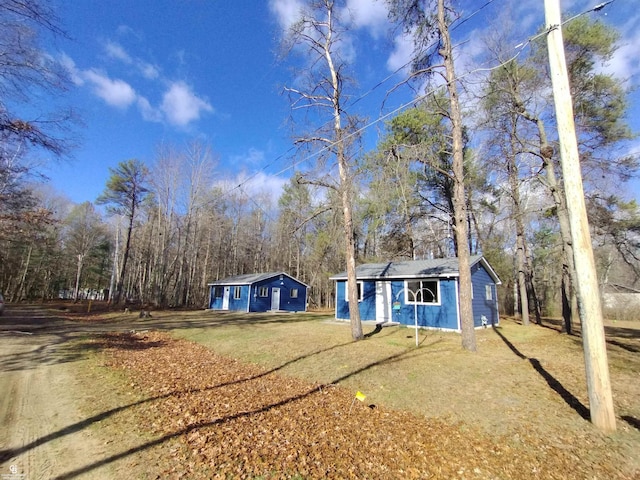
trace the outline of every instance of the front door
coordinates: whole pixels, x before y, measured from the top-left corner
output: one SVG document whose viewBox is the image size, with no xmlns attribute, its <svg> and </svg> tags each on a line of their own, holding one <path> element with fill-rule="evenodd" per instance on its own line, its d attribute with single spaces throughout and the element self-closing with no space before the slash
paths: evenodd
<svg viewBox="0 0 640 480">
<path fill-rule="evenodd" d="M 280 288 L 274 287 L 273 289 L 272 287 L 271 308 L 272 311 L 276 311 L 280 309 Z"/>
<path fill-rule="evenodd" d="M 229 310 L 230 287 L 225 285 L 224 290 L 222 308 L 224 310 Z"/>
<path fill-rule="evenodd" d="M 392 304 L 391 293 L 391 282 L 385 281 L 378 281 L 376 284 L 376 323 L 382 323 L 391 321 L 391 308 Z"/>
</svg>

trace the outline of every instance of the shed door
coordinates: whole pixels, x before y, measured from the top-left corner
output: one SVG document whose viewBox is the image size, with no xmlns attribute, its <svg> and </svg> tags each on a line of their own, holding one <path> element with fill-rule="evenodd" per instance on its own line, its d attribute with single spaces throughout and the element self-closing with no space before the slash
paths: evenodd
<svg viewBox="0 0 640 480">
<path fill-rule="evenodd" d="M 271 306 L 271 310 L 272 310 L 276 311 L 280 309 L 280 288 L 276 287 L 272 288 Z"/>
<path fill-rule="evenodd" d="M 222 308 L 224 310 L 228 310 L 229 308 L 230 286 L 225 286 L 224 289 L 223 299 Z"/>
<path fill-rule="evenodd" d="M 376 284 L 376 323 L 382 323 L 391 321 L 391 309 L 392 305 L 391 292 L 391 282 L 385 281 L 378 281 Z"/>
</svg>

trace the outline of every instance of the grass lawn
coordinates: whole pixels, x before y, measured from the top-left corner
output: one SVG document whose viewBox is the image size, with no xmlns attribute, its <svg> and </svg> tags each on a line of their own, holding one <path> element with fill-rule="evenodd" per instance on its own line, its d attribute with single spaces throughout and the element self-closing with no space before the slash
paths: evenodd
<svg viewBox="0 0 640 480">
<path fill-rule="evenodd" d="M 323 391 L 327 385 L 337 385 L 354 397 L 358 391 L 366 395 L 363 403 L 388 411 L 404 411 L 469 432 L 478 431 L 517 456 L 526 454 L 556 472 L 555 476 L 537 477 L 534 468 L 520 478 L 635 478 L 640 472 L 640 325 L 639 320 L 606 324 L 608 356 L 617 421 L 617 432 L 609 436 L 599 433 L 589 421 L 588 399 L 581 337 L 561 334 L 559 322 L 546 319 L 545 326 L 523 326 L 513 319 L 502 318 L 499 327 L 476 330 L 478 353 L 463 351 L 459 334 L 425 330 L 419 330 L 419 347 L 415 345 L 415 329 L 398 326 L 376 329 L 374 324 L 364 324 L 365 340 L 353 343 L 348 323 L 334 321 L 331 314 L 253 314 L 205 311 L 193 312 L 158 311 L 153 313 L 153 318 L 133 321 L 137 332 L 168 331 L 173 337 L 200 344 L 219 358 L 207 360 L 200 350 L 181 343 L 164 354 L 161 347 L 145 349 L 114 347 L 115 365 L 127 365 L 129 375 L 137 376 L 136 385 L 148 381 L 147 392 L 171 392 L 179 380 L 188 390 L 191 383 L 205 385 L 228 385 L 239 389 L 233 394 L 251 402 L 251 383 L 241 379 L 251 378 L 264 380 L 253 394 L 257 397 L 287 384 L 275 378 L 290 378 L 292 384 L 301 381 Z M 186 401 L 173 405 L 164 418 L 176 420 L 174 412 L 194 412 L 207 416 L 204 408 L 217 398 L 211 390 L 208 400 L 188 400 L 180 394 L 171 402 Z M 197 379 L 236 366 L 253 365 L 260 374 L 230 376 L 231 381 Z M 210 448 L 218 443 L 210 439 L 223 434 L 216 430 L 207 441 L 196 438 L 186 440 L 191 452 L 195 441 Z M 161 410 L 155 408 L 142 413 L 146 423 Z M 616 475 L 603 475 L 593 468 L 599 465 Z M 247 446 L 258 433 L 247 429 Z M 238 360 L 239 364 L 227 364 L 226 358 Z M 221 438 L 229 439 L 234 425 Z M 519 460 L 505 457 L 505 465 Z M 194 397 L 208 392 L 195 389 Z M 259 428 L 260 422 L 242 427 Z"/>
<path fill-rule="evenodd" d="M 491 432 L 510 433 L 524 426 L 560 435 L 567 429 L 585 433 L 592 430 L 588 417 L 588 402 L 581 337 L 560 334 L 557 324 L 523 326 L 512 319 L 502 319 L 500 327 L 477 330 L 478 353 L 470 353 L 462 350 L 460 334 L 426 330 L 419 330 L 419 347 L 415 347 L 415 329 L 403 327 L 388 327 L 376 332 L 374 324 L 364 325 L 366 340 L 359 342 L 351 342 L 349 325 L 324 315 L 300 315 L 256 316 L 254 322 L 237 321 L 234 314 L 224 313 L 215 327 L 176 329 L 174 335 L 206 345 L 217 353 L 277 370 L 282 374 L 324 384 L 335 383 L 367 395 L 366 402 L 378 403 L 432 417 L 445 417 L 479 426 Z M 607 327 L 609 360 L 620 434 L 640 440 L 640 376 L 640 322 L 618 322 Z"/>
</svg>

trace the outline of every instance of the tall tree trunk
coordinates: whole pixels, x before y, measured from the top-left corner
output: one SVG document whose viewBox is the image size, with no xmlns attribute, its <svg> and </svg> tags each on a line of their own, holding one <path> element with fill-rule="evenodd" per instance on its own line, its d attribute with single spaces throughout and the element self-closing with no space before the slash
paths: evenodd
<svg viewBox="0 0 640 480">
<path fill-rule="evenodd" d="M 126 271 L 126 269 L 130 251 L 131 238 L 133 229 L 133 225 L 135 216 L 135 208 L 136 207 L 132 206 L 130 211 L 129 222 L 126 239 L 121 270 L 116 288 L 116 292 L 115 303 L 118 304 L 122 301 L 122 296 Z"/>
<path fill-rule="evenodd" d="M 453 200 L 454 222 L 459 268 L 459 304 L 462 345 L 464 349 L 475 352 L 477 350 L 472 307 L 472 289 L 467 224 L 467 214 L 465 190 L 462 122 L 456 85 L 456 81 L 449 30 L 445 17 L 444 0 L 438 0 L 438 26 L 442 43 L 441 55 L 444 61 L 450 103 L 453 141 L 453 173 L 454 191 Z"/>
<path fill-rule="evenodd" d="M 567 207 L 564 193 L 555 173 L 553 158 L 553 147 L 549 145 L 543 120 L 534 116 L 529 112 L 523 110 L 519 112 L 522 117 L 534 123 L 538 130 L 540 149 L 540 154 L 545 172 L 545 177 L 540 179 L 549 190 L 553 199 L 558 219 L 562 243 L 563 263 L 563 285 L 562 292 L 563 318 L 567 333 L 572 333 L 572 325 L 579 322 L 579 318 L 575 286 L 577 282 L 569 220 Z M 518 99 L 520 106 L 524 104 Z"/>
<path fill-rule="evenodd" d="M 350 171 L 345 150 L 345 140 L 341 124 L 341 87 L 337 71 L 334 65 L 330 45 L 332 44 L 333 24 L 332 16 L 333 12 L 333 5 L 327 8 L 329 30 L 326 32 L 327 38 L 325 44 L 324 54 L 331 77 L 335 141 L 337 150 L 336 154 L 338 164 L 340 180 L 340 192 L 342 204 L 345 241 L 348 287 L 349 309 L 352 338 L 354 340 L 360 340 L 364 338 L 360 316 L 357 285 L 356 268 L 356 249 L 352 210 L 352 175 Z"/>
<path fill-rule="evenodd" d="M 78 302 L 78 297 L 83 266 L 84 262 L 84 254 L 77 254 L 77 260 L 76 275 L 74 291 L 74 297 L 73 295 L 74 302 Z"/>
<path fill-rule="evenodd" d="M 525 230 L 523 218 L 524 213 L 521 204 L 519 182 L 519 172 L 514 153 L 513 145 L 511 144 L 511 151 L 506 154 L 507 158 L 507 170 L 512 202 L 512 214 L 516 232 L 516 282 L 518 287 L 516 290 L 519 300 L 520 310 L 515 312 L 516 317 L 520 317 L 523 325 L 529 325 L 529 312 L 526 264 L 526 247 Z M 513 141 L 513 131 L 511 138 Z"/>
<path fill-rule="evenodd" d="M 25 284 L 28 271 L 30 267 L 32 251 L 33 249 L 33 242 L 29 246 L 26 259 L 24 262 L 24 266 L 20 282 L 17 289 L 16 296 L 16 301 L 20 301 L 24 299 L 25 291 Z"/>
</svg>

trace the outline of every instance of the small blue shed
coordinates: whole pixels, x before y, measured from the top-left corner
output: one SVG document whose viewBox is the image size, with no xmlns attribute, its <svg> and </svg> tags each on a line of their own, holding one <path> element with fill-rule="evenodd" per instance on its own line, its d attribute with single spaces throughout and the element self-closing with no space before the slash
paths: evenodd
<svg viewBox="0 0 640 480">
<path fill-rule="evenodd" d="M 409 326 L 415 326 L 416 320 L 419 327 L 444 330 L 461 331 L 458 296 L 459 282 L 458 258 L 390 262 L 360 265 L 356 269 L 356 276 L 358 284 L 358 302 L 361 319 L 383 323 L 395 322 Z M 499 324 L 498 304 L 496 287 L 502 283 L 483 256 L 472 256 L 470 260 L 472 280 L 472 300 L 474 323 L 476 327 Z M 330 278 L 336 281 L 336 320 L 349 320 L 349 305 L 347 295 L 347 274 L 344 272 Z"/>
<path fill-rule="evenodd" d="M 229 277 L 209 284 L 210 290 L 209 308 L 217 310 L 229 310 L 251 312 L 282 311 L 306 311 L 308 286 L 283 272 L 250 274 Z"/>
</svg>

